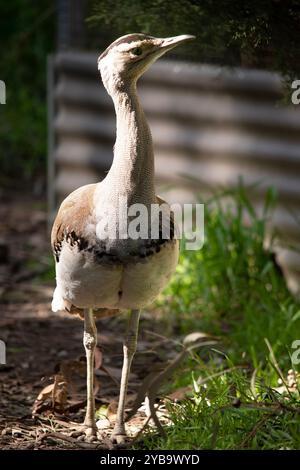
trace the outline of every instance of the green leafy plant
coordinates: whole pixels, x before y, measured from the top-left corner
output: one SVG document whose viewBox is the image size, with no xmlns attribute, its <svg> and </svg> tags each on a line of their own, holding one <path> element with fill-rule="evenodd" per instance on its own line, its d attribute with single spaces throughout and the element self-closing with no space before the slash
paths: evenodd
<svg viewBox="0 0 300 470">
<path fill-rule="evenodd" d="M 177 373 L 168 391 L 187 386 L 187 397 L 177 403 L 170 402 L 168 406 L 171 424 L 165 427 L 166 437 L 160 437 L 153 429 L 148 430 L 141 444 L 147 448 L 178 449 L 263 449 L 300 448 L 299 375 L 291 361 L 291 343 L 298 338 L 300 329 L 300 301 L 287 290 L 285 279 L 274 254 L 276 238 L 269 235 L 269 243 L 265 243 L 268 227 L 277 196 L 272 188 L 267 191 L 263 210 L 259 214 L 248 198 L 249 189 L 241 183 L 236 190 L 223 192 L 206 201 L 205 220 L 206 243 L 201 251 L 183 251 L 177 272 L 171 284 L 159 299 L 158 306 L 177 334 L 193 331 L 201 331 L 218 338 L 219 344 L 210 350 L 194 352 Z"/>
</svg>

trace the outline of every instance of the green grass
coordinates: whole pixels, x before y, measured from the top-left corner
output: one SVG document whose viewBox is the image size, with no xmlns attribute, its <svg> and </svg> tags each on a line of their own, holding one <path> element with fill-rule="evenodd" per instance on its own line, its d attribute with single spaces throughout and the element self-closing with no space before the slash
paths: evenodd
<svg viewBox="0 0 300 470">
<path fill-rule="evenodd" d="M 300 448 L 300 415 L 299 382 L 288 388 L 292 373 L 288 376 L 288 370 L 298 367 L 291 362 L 293 340 L 300 339 L 300 302 L 289 292 L 273 251 L 276 238 L 271 239 L 268 248 L 265 248 L 266 230 L 276 199 L 273 189 L 266 191 L 265 203 L 262 214 L 258 214 L 248 199 L 246 188 L 241 184 L 235 192 L 227 192 L 206 202 L 205 225 L 206 243 L 201 251 L 182 251 L 179 267 L 172 282 L 159 301 L 159 306 L 172 324 L 173 330 L 182 335 L 195 331 L 202 331 L 218 337 L 218 344 L 213 350 L 202 349 L 192 354 L 177 373 L 169 390 L 191 385 L 189 397 L 178 403 L 167 403 L 172 423 L 165 427 L 166 437 L 161 437 L 153 430 L 145 433 L 141 445 L 148 449 L 263 449 Z"/>
</svg>

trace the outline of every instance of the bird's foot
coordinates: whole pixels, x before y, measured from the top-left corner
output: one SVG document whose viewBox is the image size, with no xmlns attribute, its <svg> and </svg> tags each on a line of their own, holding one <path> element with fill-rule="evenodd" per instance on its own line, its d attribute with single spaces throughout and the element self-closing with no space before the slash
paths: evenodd
<svg viewBox="0 0 300 470">
<path fill-rule="evenodd" d="M 71 428 L 70 437 L 74 437 L 78 439 L 76 440 L 82 441 L 93 442 L 97 441 L 100 436 L 98 435 L 96 426 L 83 424 L 78 425 Z"/>
<path fill-rule="evenodd" d="M 115 425 L 114 429 L 111 435 L 110 439 L 113 444 L 121 446 L 127 443 L 129 439 L 129 438 L 126 433 L 124 425 Z"/>
<path fill-rule="evenodd" d="M 118 446 L 122 446 L 127 443 L 129 439 L 127 435 L 125 434 L 112 434 L 110 439 L 112 443 L 113 444 Z"/>
</svg>

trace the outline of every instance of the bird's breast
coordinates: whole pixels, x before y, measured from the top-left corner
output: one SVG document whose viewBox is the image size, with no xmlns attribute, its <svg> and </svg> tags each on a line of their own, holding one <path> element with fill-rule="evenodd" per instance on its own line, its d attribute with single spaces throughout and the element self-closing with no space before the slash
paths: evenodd
<svg viewBox="0 0 300 470">
<path fill-rule="evenodd" d="M 80 250 L 77 246 L 64 242 L 62 247 L 59 261 L 56 265 L 56 274 L 57 286 L 54 297 L 56 300 L 55 304 L 58 311 L 61 299 L 61 306 L 65 300 L 80 308 L 106 308 L 127 309 L 140 308 L 152 302 L 168 282 L 177 265 L 179 252 L 179 241 L 174 239 L 158 243 L 151 241 L 137 246 L 136 251 L 131 253 L 123 250 L 120 252 L 103 250 L 103 246 L 86 247 Z"/>
</svg>

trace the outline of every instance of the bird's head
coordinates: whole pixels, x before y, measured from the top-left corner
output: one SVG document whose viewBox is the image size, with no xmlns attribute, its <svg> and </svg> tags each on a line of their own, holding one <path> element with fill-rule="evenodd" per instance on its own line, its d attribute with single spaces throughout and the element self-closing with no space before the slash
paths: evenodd
<svg viewBox="0 0 300 470">
<path fill-rule="evenodd" d="M 136 82 L 137 80 L 149 67 L 153 63 L 164 54 L 175 47 L 188 41 L 195 38 L 189 34 L 166 38 L 156 38 L 145 34 L 137 33 L 123 36 L 112 43 L 98 58 L 98 66 L 104 85 L 109 93 Z"/>
</svg>

